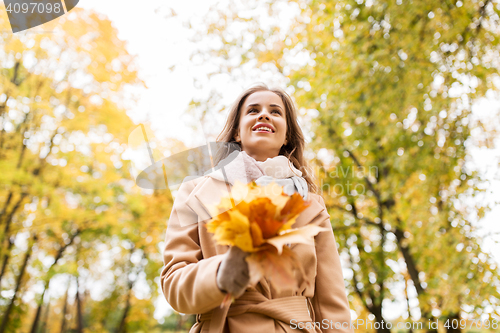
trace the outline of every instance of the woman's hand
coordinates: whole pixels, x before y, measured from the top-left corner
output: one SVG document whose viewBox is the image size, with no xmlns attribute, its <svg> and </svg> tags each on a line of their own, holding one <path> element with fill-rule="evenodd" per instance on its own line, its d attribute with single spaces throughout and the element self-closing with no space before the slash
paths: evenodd
<svg viewBox="0 0 500 333">
<path fill-rule="evenodd" d="M 217 284 L 220 290 L 230 294 L 235 298 L 240 297 L 245 291 L 250 280 L 248 264 L 245 259 L 248 254 L 236 246 L 232 246 L 225 254 L 225 256 L 220 265 L 217 274 Z"/>
</svg>

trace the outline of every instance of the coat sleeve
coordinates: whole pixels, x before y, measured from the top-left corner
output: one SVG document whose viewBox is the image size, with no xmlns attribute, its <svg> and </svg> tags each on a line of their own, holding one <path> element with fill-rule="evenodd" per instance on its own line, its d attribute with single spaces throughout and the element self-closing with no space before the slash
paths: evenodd
<svg viewBox="0 0 500 333">
<path fill-rule="evenodd" d="M 187 314 L 195 314 L 204 313 L 220 305 L 225 295 L 218 287 L 216 281 L 217 271 L 224 255 L 218 255 L 208 258 L 203 258 L 198 235 L 198 217 L 187 204 L 187 200 L 195 185 L 194 181 L 182 182 L 177 194 L 168 223 L 165 240 L 165 247 L 163 253 L 164 267 L 161 273 L 161 287 L 166 299 L 175 311 Z"/>
<path fill-rule="evenodd" d="M 314 296 L 311 301 L 315 315 L 315 322 L 320 322 L 321 326 L 322 332 L 327 333 L 333 332 L 338 333 L 353 333 L 351 326 L 351 320 L 349 304 L 347 299 L 340 259 L 330 221 L 330 215 L 320 222 L 322 227 L 327 227 L 329 231 L 320 232 L 315 238 L 316 243 L 317 271 Z M 318 195 L 316 200 L 326 209 L 324 201 L 322 197 Z"/>
</svg>

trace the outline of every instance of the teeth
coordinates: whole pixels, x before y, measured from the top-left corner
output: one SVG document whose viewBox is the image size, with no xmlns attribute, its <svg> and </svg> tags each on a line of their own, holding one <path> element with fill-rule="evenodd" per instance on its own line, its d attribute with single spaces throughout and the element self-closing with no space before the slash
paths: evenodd
<svg viewBox="0 0 500 333">
<path fill-rule="evenodd" d="M 269 132 L 273 132 L 272 131 L 270 128 L 266 127 L 260 127 L 258 128 L 254 131 L 265 130 Z"/>
</svg>

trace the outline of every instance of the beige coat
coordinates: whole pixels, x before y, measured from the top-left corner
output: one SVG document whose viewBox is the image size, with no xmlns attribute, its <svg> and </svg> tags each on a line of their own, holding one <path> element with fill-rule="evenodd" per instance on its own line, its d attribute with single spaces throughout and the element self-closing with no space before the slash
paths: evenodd
<svg viewBox="0 0 500 333">
<path fill-rule="evenodd" d="M 328 214 L 322 197 L 310 192 L 311 205 L 298 217 L 294 228 L 315 222 L 320 222 L 322 226 L 330 227 L 330 231 L 319 233 L 315 238 L 315 245 L 296 244 L 291 246 L 303 264 L 309 284 L 298 291 L 284 291 L 278 292 L 263 278 L 255 288 L 250 288 L 228 308 L 221 309 L 220 305 L 225 295 L 217 286 L 216 281 L 217 270 L 228 247 L 214 244 L 211 234 L 207 232 L 205 224 L 211 217 L 207 209 L 208 204 L 218 203 L 221 197 L 228 194 L 229 184 L 207 176 L 182 183 L 178 191 L 168 224 L 164 253 L 164 267 L 161 274 L 161 287 L 168 302 L 178 313 L 197 314 L 197 323 L 191 328 L 190 333 L 218 333 L 222 332 L 243 333 L 302 332 L 332 332 L 353 333 L 350 324 L 350 311 L 346 295 L 340 260 Z"/>
</svg>

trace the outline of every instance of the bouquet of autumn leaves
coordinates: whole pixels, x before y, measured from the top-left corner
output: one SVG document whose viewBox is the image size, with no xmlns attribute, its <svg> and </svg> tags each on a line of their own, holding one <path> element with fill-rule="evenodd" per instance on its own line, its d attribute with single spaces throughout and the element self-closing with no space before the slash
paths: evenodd
<svg viewBox="0 0 500 333">
<path fill-rule="evenodd" d="M 259 186 L 254 182 L 247 184 L 236 181 L 231 190 L 232 196 L 223 197 L 218 205 L 209 207 L 212 218 L 207 224 L 207 230 L 212 233 L 217 244 L 235 246 L 248 253 L 246 260 L 249 266 L 250 278 L 250 285 L 255 286 L 264 276 L 277 290 L 298 288 L 301 280 L 295 277 L 295 272 L 299 273 L 302 278 L 305 274 L 302 265 L 288 245 L 299 243 L 314 245 L 314 236 L 327 229 L 314 224 L 309 224 L 299 228 L 292 227 L 300 213 L 310 205 L 310 201 L 305 201 L 299 193 L 288 195 L 284 193 L 283 188 L 274 182 L 265 186 Z M 229 294 L 224 301 L 223 306 L 232 298 Z"/>
</svg>

